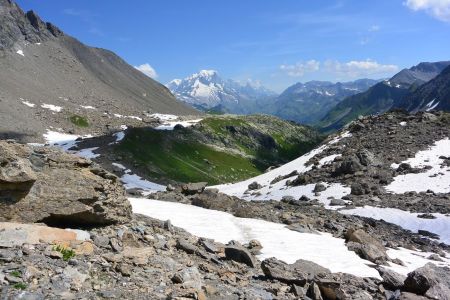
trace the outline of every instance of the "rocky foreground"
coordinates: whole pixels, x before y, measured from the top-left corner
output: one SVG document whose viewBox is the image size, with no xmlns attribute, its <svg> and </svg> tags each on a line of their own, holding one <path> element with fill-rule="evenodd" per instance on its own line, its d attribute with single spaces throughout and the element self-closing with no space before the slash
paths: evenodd
<svg viewBox="0 0 450 300">
<path fill-rule="evenodd" d="M 385 222 L 342 214 L 325 208 L 313 199 L 298 199 L 286 197 L 280 201 L 246 201 L 211 190 L 204 190 L 204 184 L 194 184 L 171 188 L 167 191 L 150 195 L 154 199 L 180 202 L 229 212 L 238 217 L 255 218 L 286 224 L 291 230 L 302 232 L 327 232 L 336 237 L 345 238 L 347 248 L 356 253 L 379 271 L 379 278 L 359 277 L 344 273 L 332 273 L 328 268 L 306 260 L 299 260 L 290 265 L 274 258 L 259 260 L 258 255 L 264 246 L 255 239 L 244 245 L 234 241 L 224 244 L 211 240 L 200 238 L 172 225 L 170 221 L 163 221 L 132 213 L 131 208 L 119 179 L 89 160 L 73 156 L 48 147 L 20 145 L 12 141 L 0 141 L 0 299 L 450 299 L 450 268 L 437 266 L 448 254 L 448 245 L 430 239 L 422 234 L 417 234 Z M 429 259 L 436 262 L 427 264 L 404 276 L 389 269 L 389 263 L 403 264 L 402 259 L 391 259 L 386 253 L 387 249 L 399 247 L 433 252 Z M 377 196 L 369 192 L 354 198 L 363 199 Z M 429 196 L 436 200 L 439 195 Z"/>
</svg>

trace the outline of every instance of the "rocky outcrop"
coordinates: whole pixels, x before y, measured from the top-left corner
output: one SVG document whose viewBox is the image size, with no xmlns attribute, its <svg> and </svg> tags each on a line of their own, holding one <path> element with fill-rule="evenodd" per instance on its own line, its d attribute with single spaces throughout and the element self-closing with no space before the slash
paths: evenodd
<svg viewBox="0 0 450 300">
<path fill-rule="evenodd" d="M 435 299 L 446 300 L 450 299 L 450 268 L 446 267 L 438 267 L 431 263 L 429 263 L 424 266 L 415 270 L 409 274 L 404 283 L 404 291 L 411 292 L 416 294 L 423 295 L 431 299 Z"/>
<path fill-rule="evenodd" d="M 131 207 L 124 195 L 124 190 L 117 177 L 95 166 L 91 161 L 64 153 L 57 149 L 36 146 L 34 147 L 19 144 L 12 142 L 0 141 L 0 221 L 10 221 L 30 223 L 35 222 L 41 222 L 58 226 L 77 225 L 83 226 L 102 225 L 127 222 L 131 214 Z"/>
<path fill-rule="evenodd" d="M 269 277 L 283 282 L 290 283 L 298 284 L 303 286 L 307 282 L 311 281 L 318 275 L 322 275 L 331 273 L 329 270 L 315 263 L 308 261 L 302 260 L 298 260 L 292 264 L 287 264 L 275 258 L 270 258 L 262 261 L 261 267 L 265 275 Z"/>
<path fill-rule="evenodd" d="M 57 27 L 50 23 L 45 23 L 32 11 L 25 13 L 13 1 L 7 0 L 2 0 L 0 3 L 0 22 L 2 25 L 0 29 L 0 49 L 7 49 L 13 47 L 15 43 L 22 41 L 33 43 L 41 42 L 56 37 L 61 36 L 62 32 Z"/>
</svg>

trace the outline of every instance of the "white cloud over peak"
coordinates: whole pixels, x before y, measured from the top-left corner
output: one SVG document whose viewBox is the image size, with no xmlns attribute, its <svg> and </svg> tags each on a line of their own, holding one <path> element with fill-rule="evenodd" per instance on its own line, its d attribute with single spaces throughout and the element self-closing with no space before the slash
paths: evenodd
<svg viewBox="0 0 450 300">
<path fill-rule="evenodd" d="M 143 73 L 149 77 L 155 79 L 159 76 L 158 75 L 155 70 L 150 64 L 146 63 L 138 66 L 134 66 L 134 68 L 135 68 Z"/>
<path fill-rule="evenodd" d="M 360 61 L 353 60 L 348 62 L 342 63 L 343 62 L 329 60 L 324 62 L 324 66 L 327 71 L 341 76 L 350 77 L 360 77 L 380 74 L 389 73 L 395 72 L 399 70 L 398 66 L 390 64 L 381 64 L 373 60 L 368 59 Z"/>
<path fill-rule="evenodd" d="M 309 73 L 317 71 L 320 69 L 320 62 L 319 62 L 315 60 L 308 60 L 310 61 L 303 62 L 299 62 L 295 64 L 291 65 L 282 64 L 280 67 L 281 70 L 286 72 L 289 76 L 296 77 L 300 77 L 304 75 L 306 74 L 304 73 Z"/>
<path fill-rule="evenodd" d="M 450 22 L 450 0 L 406 0 L 403 4 L 412 10 L 417 11 L 424 11 L 430 15 L 442 21 Z"/>
<path fill-rule="evenodd" d="M 365 60 L 354 60 L 346 62 L 341 62 L 334 60 L 327 60 L 323 62 L 312 60 L 305 62 L 299 62 L 295 64 L 288 65 L 287 63 L 280 66 L 280 70 L 284 71 L 288 76 L 295 77 L 301 77 L 310 73 L 318 72 L 322 75 L 329 75 L 335 78 L 353 78 L 370 76 L 375 75 L 384 75 L 393 73 L 399 70 L 398 66 L 390 64 L 382 64 L 370 59 Z"/>
</svg>

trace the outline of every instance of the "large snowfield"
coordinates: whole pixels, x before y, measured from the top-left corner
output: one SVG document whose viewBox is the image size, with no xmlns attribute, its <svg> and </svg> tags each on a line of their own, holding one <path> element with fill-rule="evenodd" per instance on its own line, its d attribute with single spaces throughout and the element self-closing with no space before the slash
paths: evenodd
<svg viewBox="0 0 450 300">
<path fill-rule="evenodd" d="M 262 260 L 271 257 L 275 257 L 287 263 L 293 263 L 299 259 L 310 260 L 335 272 L 347 273 L 362 277 L 380 277 L 377 271 L 371 267 L 372 263 L 362 259 L 353 252 L 348 250 L 343 239 L 336 238 L 327 233 L 316 234 L 308 233 L 301 233 L 288 229 L 285 225 L 257 219 L 245 218 L 238 218 L 228 213 L 193 206 L 174 202 L 169 202 L 137 198 L 130 198 L 134 213 L 138 213 L 161 220 L 170 220 L 173 225 L 184 229 L 190 233 L 199 237 L 209 238 L 222 243 L 227 243 L 232 240 L 246 243 L 253 239 L 260 241 L 263 247 L 258 258 Z M 390 268 L 403 275 L 431 261 L 425 258 L 430 254 L 404 249 L 389 249 L 389 255 L 393 258 L 405 259 L 405 266 L 391 264 Z M 439 265 L 450 265 L 450 260 L 447 259 Z M 415 255 L 419 259 L 412 259 Z"/>
</svg>

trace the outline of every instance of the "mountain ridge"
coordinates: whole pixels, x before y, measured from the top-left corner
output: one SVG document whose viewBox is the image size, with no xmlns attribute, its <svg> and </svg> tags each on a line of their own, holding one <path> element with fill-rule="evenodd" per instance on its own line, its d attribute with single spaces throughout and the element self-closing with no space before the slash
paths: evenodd
<svg viewBox="0 0 450 300">
<path fill-rule="evenodd" d="M 1 135 L 6 138 L 16 138 L 32 142 L 41 141 L 43 133 L 52 127 L 79 134 L 99 134 L 124 125 L 145 126 L 144 122 L 138 121 L 145 119 L 147 114 L 158 113 L 168 113 L 184 115 L 197 115 L 201 113 L 177 101 L 167 88 L 132 67 L 112 51 L 87 46 L 70 36 L 65 34 L 50 23 L 45 23 L 32 11 L 25 14 L 14 1 L 2 0 L 0 8 L 0 65 L 2 69 L 0 76 L 0 107 L 4 114 L 0 122 Z M 69 120 L 75 116 L 81 116 L 89 122 L 89 128 L 76 126 Z"/>
</svg>

